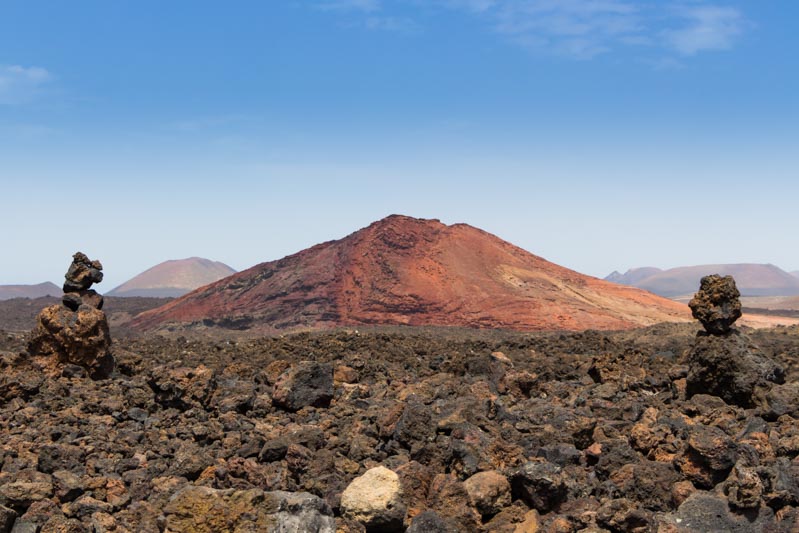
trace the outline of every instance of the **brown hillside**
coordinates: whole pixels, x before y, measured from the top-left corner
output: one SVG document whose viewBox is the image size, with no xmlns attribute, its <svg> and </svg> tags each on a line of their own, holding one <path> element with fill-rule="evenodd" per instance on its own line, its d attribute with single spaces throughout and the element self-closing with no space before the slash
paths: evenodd
<svg viewBox="0 0 799 533">
<path fill-rule="evenodd" d="M 141 273 L 109 292 L 108 296 L 131 297 L 174 297 L 181 296 L 201 287 L 219 280 L 236 272 L 235 270 L 223 263 L 197 257 L 165 261 Z"/>
<path fill-rule="evenodd" d="M 689 320 L 688 307 L 645 292 L 583 275 L 544 260 L 479 229 L 463 224 L 446 225 L 436 220 L 424 220 L 395 215 L 374 223 L 340 240 L 323 243 L 277 261 L 263 263 L 191 293 L 160 308 L 139 315 L 130 325 L 139 329 L 154 329 L 170 324 L 203 323 L 216 326 L 270 330 L 290 328 L 391 324 L 454 326 L 478 328 L 502 328 L 525 331 L 559 329 L 621 329 L 667 321 Z"/>
<path fill-rule="evenodd" d="M 743 296 L 782 296 L 799 295 L 799 279 L 771 264 L 713 264 L 693 266 L 679 267 L 663 271 L 655 271 L 646 276 L 639 276 L 639 272 L 645 273 L 653 269 L 633 269 L 622 275 L 617 276 L 611 275 L 606 280 L 637 287 L 668 298 L 689 297 L 697 290 L 701 277 L 711 274 L 731 275 L 735 278 L 737 286 Z"/>
</svg>

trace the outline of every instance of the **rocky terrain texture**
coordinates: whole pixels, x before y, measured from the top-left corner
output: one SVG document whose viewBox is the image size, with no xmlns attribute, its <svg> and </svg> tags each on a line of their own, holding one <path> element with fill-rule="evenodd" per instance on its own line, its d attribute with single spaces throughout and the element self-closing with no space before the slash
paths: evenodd
<svg viewBox="0 0 799 533">
<path fill-rule="evenodd" d="M 28 354 L 25 335 L 3 333 L 0 343 L 0 531 L 76 532 L 392 531 L 429 532 L 796 532 L 799 520 L 799 327 L 752 332 L 744 344 L 733 328 L 735 289 L 722 279 L 700 290 L 694 310 L 715 333 L 697 336 L 694 324 L 663 324 L 628 332 L 530 333 L 423 328 L 373 328 L 255 338 L 174 339 L 153 335 L 117 339 L 113 348 L 119 365 L 107 380 L 91 380 L 81 366 L 63 365 L 61 374 L 50 374 L 40 358 Z M 732 364 L 756 370 L 762 362 L 784 378 L 760 380 L 727 400 L 715 380 L 727 379 Z M 704 338 L 733 347 L 720 359 L 701 358 Z"/>
<path fill-rule="evenodd" d="M 110 291 L 107 295 L 118 297 L 141 297 L 170 298 L 182 296 L 200 287 L 210 284 L 237 272 L 223 263 L 197 257 L 192 257 L 186 259 L 165 261 L 141 273 Z"/>
<path fill-rule="evenodd" d="M 203 326 L 262 331 L 368 325 L 428 325 L 510 329 L 523 331 L 546 330 L 622 329 L 668 321 L 691 320 L 685 306 L 639 290 L 588 277 L 546 261 L 485 232 L 464 224 L 446 225 L 434 220 L 424 220 L 394 215 L 377 222 L 340 240 L 324 243 L 278 261 L 264 263 L 224 279 L 135 318 L 130 326 L 140 330 Z"/>
<path fill-rule="evenodd" d="M 665 297 L 674 298 L 688 296 L 694 292 L 702 277 L 714 273 L 733 276 L 741 293 L 745 296 L 790 296 L 799 295 L 799 278 L 771 264 L 723 264 L 719 265 L 704 265 L 680 267 L 664 270 L 649 267 L 628 270 L 625 274 L 614 272 L 604 279 L 612 282 L 640 288 Z"/>
<path fill-rule="evenodd" d="M 48 297 L 31 299 L 27 298 L 17 298 L 0 301 L 0 330 L 12 332 L 26 332 L 35 327 L 38 314 L 45 308 L 59 303 L 62 298 Z M 131 297 L 119 298 L 104 296 L 104 302 L 103 311 L 106 315 L 110 328 L 118 332 L 125 332 L 120 326 L 128 322 L 135 316 L 144 311 L 156 308 L 170 301 L 170 298 L 155 298 Z"/>
<path fill-rule="evenodd" d="M 0 285 L 0 301 L 18 298 L 37 298 L 49 296 L 60 297 L 62 293 L 61 289 L 50 281 L 33 285 Z"/>
<path fill-rule="evenodd" d="M 799 296 L 779 296 L 775 297 L 743 297 L 741 300 L 743 306 L 747 309 L 755 309 L 759 312 L 770 312 L 768 313 L 782 312 L 787 316 L 798 316 L 799 308 Z"/>
<path fill-rule="evenodd" d="M 65 371 L 64 366 L 80 368 L 89 374 L 92 378 L 107 378 L 114 369 L 114 359 L 110 352 L 111 339 L 106 315 L 102 310 L 104 298 L 90 287 L 103 280 L 102 266 L 99 261 L 92 261 L 83 253 L 77 251 L 66 274 L 61 305 L 55 304 L 44 309 L 38 314 L 36 326 L 32 332 L 28 345 L 28 351 L 31 356 L 41 360 L 47 373 L 54 374 Z"/>
</svg>

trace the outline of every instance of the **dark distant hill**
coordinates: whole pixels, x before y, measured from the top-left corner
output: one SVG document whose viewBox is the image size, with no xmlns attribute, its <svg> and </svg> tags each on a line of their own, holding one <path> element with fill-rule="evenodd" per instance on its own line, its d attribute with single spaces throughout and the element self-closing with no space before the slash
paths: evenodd
<svg viewBox="0 0 799 533">
<path fill-rule="evenodd" d="M 614 276 L 618 283 L 634 286 L 667 297 L 679 297 L 693 294 L 698 288 L 700 280 L 703 276 L 711 274 L 732 275 L 735 279 L 738 287 L 743 296 L 786 296 L 799 295 L 799 277 L 790 274 L 771 264 L 718 264 L 681 267 L 655 272 L 643 278 L 632 276 L 628 279 L 626 274 L 619 277 L 612 274 L 606 280 Z M 628 273 L 646 269 L 632 269 Z"/>
<path fill-rule="evenodd" d="M 38 298 L 15 298 L 0 301 L 0 330 L 22 332 L 31 330 L 36 325 L 36 317 L 44 307 L 61 303 L 61 298 L 47 296 Z M 147 310 L 166 304 L 171 299 L 163 298 L 149 298 L 131 297 L 125 298 L 105 297 L 103 309 L 107 316 L 113 335 L 124 332 L 124 328 L 120 327 L 123 323 L 130 321 L 135 315 Z"/>
<path fill-rule="evenodd" d="M 130 326 L 143 330 L 180 325 L 206 325 L 242 329 L 324 328 L 337 326 L 382 325 L 444 326 L 530 330 L 624 329 L 666 321 L 689 320 L 688 307 L 636 289 L 589 277 L 547 261 L 479 229 L 465 224 L 443 225 L 440 221 L 393 215 L 339 240 L 326 242 L 277 261 L 263 263 L 195 291 L 164 306 L 138 316 Z"/>
<path fill-rule="evenodd" d="M 6 300 L 16 298 L 38 298 L 48 296 L 60 297 L 62 294 L 62 290 L 52 282 L 45 282 L 40 284 L 30 285 L 0 285 L 0 300 Z"/>
<path fill-rule="evenodd" d="M 198 257 L 194 257 L 186 259 L 165 261 L 143 272 L 109 292 L 108 296 L 125 297 L 178 297 L 188 293 L 202 286 L 215 282 L 236 272 L 235 270 L 225 264 Z"/>
</svg>

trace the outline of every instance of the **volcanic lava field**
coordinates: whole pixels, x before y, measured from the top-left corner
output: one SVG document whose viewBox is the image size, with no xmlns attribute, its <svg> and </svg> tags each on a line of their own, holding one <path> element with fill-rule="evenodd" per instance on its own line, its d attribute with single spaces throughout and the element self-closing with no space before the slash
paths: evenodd
<svg viewBox="0 0 799 533">
<path fill-rule="evenodd" d="M 799 325 L 756 330 L 734 324 L 743 315 L 739 291 L 732 276 L 706 275 L 688 306 L 567 270 L 472 227 L 394 216 L 345 237 L 229 276 L 176 299 L 104 297 L 91 287 L 103 280 L 102 264 L 77 251 L 66 273 L 62 298 L 0 301 L 0 533 L 107 532 L 199 533 L 544 532 L 679 532 L 799 532 Z"/>
<path fill-rule="evenodd" d="M 58 376 L 46 376 L 26 351 L 27 334 L 19 331 L 0 334 L 0 506 L 0 531 L 353 531 L 507 531 L 612 531 L 766 531 L 795 532 L 799 526 L 799 408 L 794 395 L 744 409 L 703 393 L 687 398 L 685 356 L 701 327 L 695 324 L 663 324 L 625 332 L 518 333 L 447 328 L 370 328 L 262 337 L 209 332 L 189 338 L 149 334 L 115 337 L 112 347 L 118 365 L 110 379 L 91 381 L 80 367 L 68 364 Z M 784 367 L 786 384 L 799 381 L 799 327 L 744 332 L 761 351 Z"/>
</svg>

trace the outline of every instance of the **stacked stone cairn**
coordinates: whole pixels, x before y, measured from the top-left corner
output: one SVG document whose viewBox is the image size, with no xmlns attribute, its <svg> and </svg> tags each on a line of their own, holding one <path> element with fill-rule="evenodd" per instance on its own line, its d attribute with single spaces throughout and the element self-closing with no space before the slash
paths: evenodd
<svg viewBox="0 0 799 533">
<path fill-rule="evenodd" d="M 742 313 L 739 292 L 732 276 L 722 276 L 716 274 L 702 277 L 699 290 L 689 303 L 693 316 L 701 322 L 705 331 L 700 331 L 687 356 L 689 371 L 687 378 L 687 392 L 690 397 L 696 394 L 710 394 L 721 398 L 727 403 L 746 408 L 755 407 L 774 383 L 784 383 L 784 371 L 779 365 L 764 355 L 760 349 L 746 336 L 732 326 Z"/>
<path fill-rule="evenodd" d="M 37 316 L 37 324 L 31 334 L 27 349 L 32 356 L 46 358 L 45 367 L 56 373 L 67 375 L 87 374 L 94 379 L 108 378 L 114 369 L 115 363 L 110 350 L 111 341 L 107 319 L 103 310 L 103 297 L 91 288 L 92 284 L 101 282 L 103 278 L 101 263 L 96 260 L 92 261 L 84 253 L 76 252 L 65 276 L 62 304 L 47 307 Z"/>
</svg>

